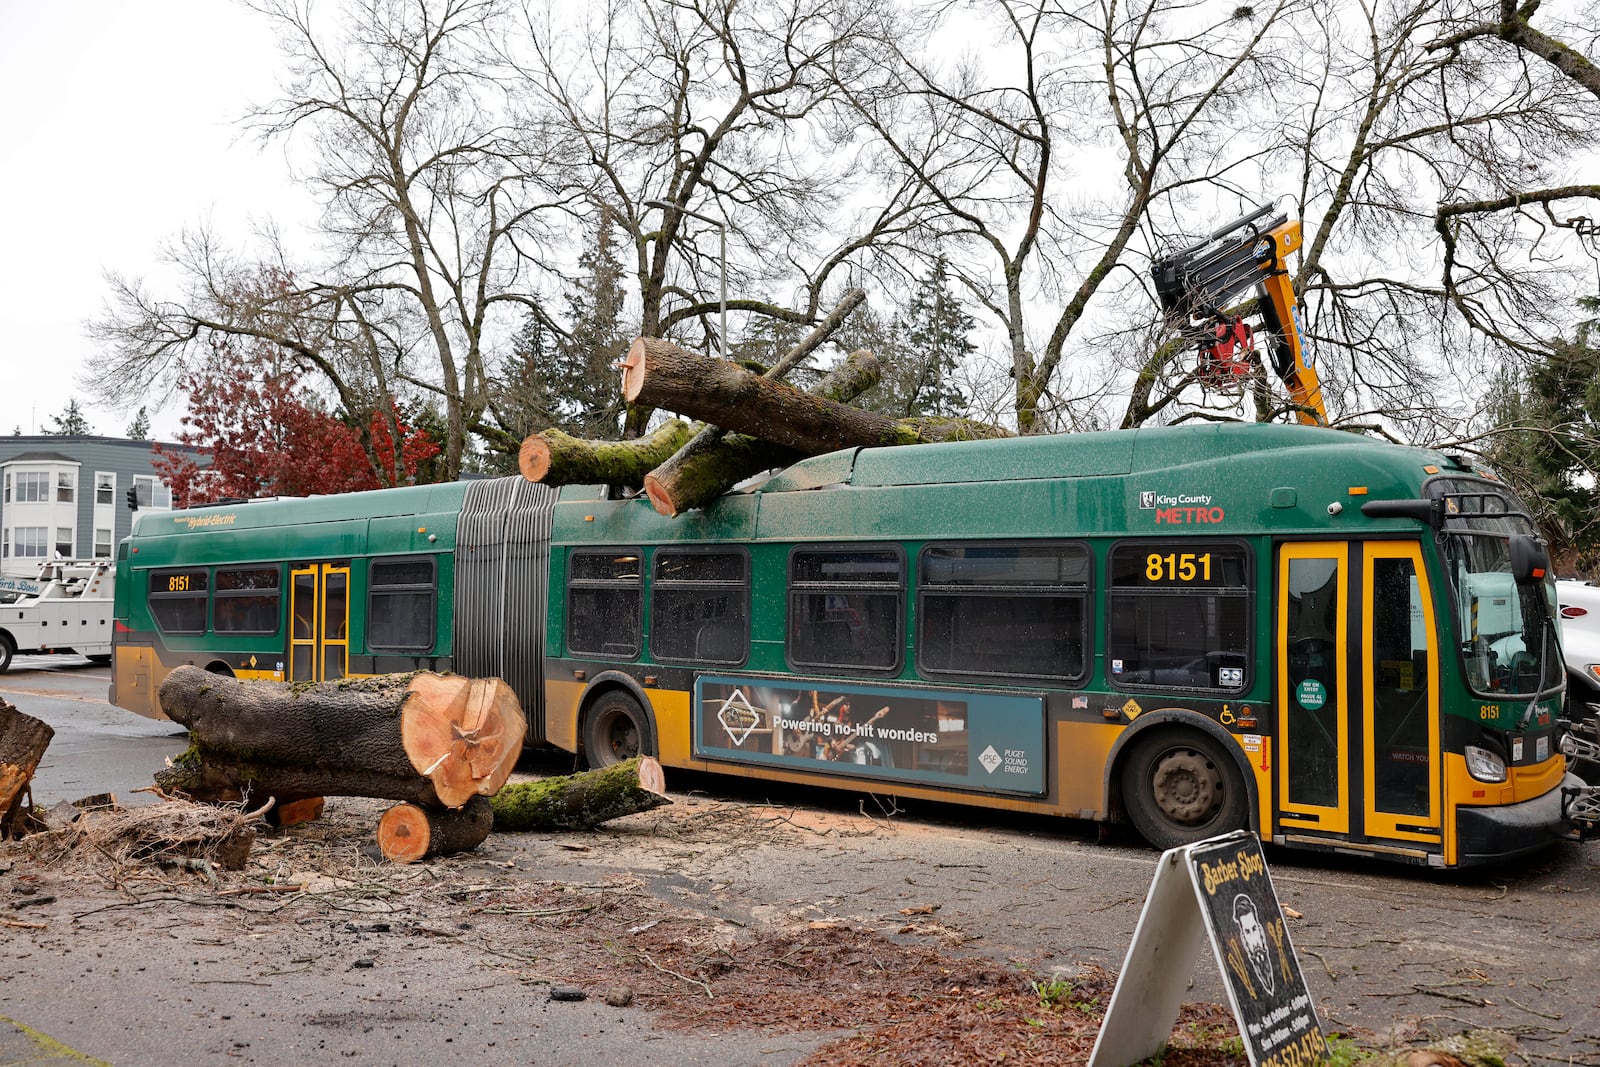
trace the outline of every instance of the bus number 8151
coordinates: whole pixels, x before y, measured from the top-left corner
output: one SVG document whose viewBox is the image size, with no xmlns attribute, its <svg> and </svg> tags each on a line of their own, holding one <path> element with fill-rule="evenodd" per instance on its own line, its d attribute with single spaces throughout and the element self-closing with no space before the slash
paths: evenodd
<svg viewBox="0 0 1600 1067">
<path fill-rule="evenodd" d="M 1192 582 L 1197 580 L 1209 582 L 1211 575 L 1211 553 L 1198 554 L 1190 553 L 1161 555 L 1157 553 L 1147 555 L 1146 578 L 1152 582 Z"/>
</svg>

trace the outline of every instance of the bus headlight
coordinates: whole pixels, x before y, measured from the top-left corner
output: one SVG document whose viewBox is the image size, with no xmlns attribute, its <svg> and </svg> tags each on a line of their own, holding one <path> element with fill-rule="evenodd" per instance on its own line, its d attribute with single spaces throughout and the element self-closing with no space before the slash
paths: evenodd
<svg viewBox="0 0 1600 1067">
<path fill-rule="evenodd" d="M 1467 745 L 1464 751 L 1468 772 L 1477 780 L 1488 783 L 1502 783 L 1506 781 L 1506 766 L 1501 756 L 1489 750 L 1477 746 Z"/>
</svg>

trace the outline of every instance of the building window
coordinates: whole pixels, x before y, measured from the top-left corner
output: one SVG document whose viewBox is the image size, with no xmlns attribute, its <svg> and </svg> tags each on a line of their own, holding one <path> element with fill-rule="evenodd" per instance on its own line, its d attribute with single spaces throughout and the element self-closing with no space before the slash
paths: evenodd
<svg viewBox="0 0 1600 1067">
<path fill-rule="evenodd" d="M 48 472 L 17 472 L 14 500 L 18 503 L 49 502 L 50 476 Z"/>
<path fill-rule="evenodd" d="M 112 529 L 96 528 L 93 554 L 95 558 L 110 558 L 112 554 Z"/>
<path fill-rule="evenodd" d="M 42 559 L 48 556 L 47 539 L 48 531 L 46 527 L 18 527 L 14 529 L 14 548 L 16 558 L 35 558 Z"/>
<path fill-rule="evenodd" d="M 1071 682 L 1084 680 L 1088 664 L 1088 621 L 1092 611 L 1089 596 L 1092 561 L 1088 548 L 1081 544 L 988 544 L 929 545 L 920 558 L 918 651 L 921 668 L 929 674 L 991 675 L 1000 678 L 1022 677 Z"/>
<path fill-rule="evenodd" d="M 115 503 L 116 476 L 114 472 L 96 472 L 95 505 L 111 505 Z"/>
<path fill-rule="evenodd" d="M 642 590 L 640 553 L 638 549 L 623 549 L 574 551 L 569 559 L 567 629 L 567 647 L 571 653 L 631 659 L 638 656 L 641 648 L 641 624 Z"/>
<path fill-rule="evenodd" d="M 69 559 L 75 556 L 73 529 L 58 527 L 56 531 L 56 538 L 54 548 L 55 553 L 60 557 Z"/>
<path fill-rule="evenodd" d="M 75 493 L 76 477 L 74 472 L 68 471 L 60 471 L 57 476 L 56 503 L 71 503 L 75 501 Z"/>
<path fill-rule="evenodd" d="M 436 612 L 436 571 L 432 556 L 394 560 L 374 560 L 369 567 L 369 591 L 367 633 L 367 645 L 370 650 L 427 651 L 433 647 Z"/>
<path fill-rule="evenodd" d="M 133 481 L 139 507 L 143 509 L 171 509 L 171 494 L 168 488 L 153 476 L 135 475 Z"/>
<path fill-rule="evenodd" d="M 797 549 L 790 561 L 788 656 L 793 665 L 853 669 L 892 670 L 900 664 L 904 563 L 898 548 L 861 548 Z"/>
<path fill-rule="evenodd" d="M 741 551 L 707 551 L 660 549 L 654 555 L 650 641 L 653 657 L 659 660 L 738 665 L 745 660 L 748 641 L 748 564 Z"/>
</svg>

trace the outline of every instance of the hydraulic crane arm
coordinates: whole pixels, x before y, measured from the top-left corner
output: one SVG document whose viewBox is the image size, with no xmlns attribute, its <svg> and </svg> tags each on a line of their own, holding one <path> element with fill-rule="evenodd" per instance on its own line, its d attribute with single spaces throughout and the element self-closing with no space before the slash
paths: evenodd
<svg viewBox="0 0 1600 1067">
<path fill-rule="evenodd" d="M 1253 332 L 1242 320 L 1222 310 L 1255 288 L 1262 329 L 1269 334 L 1268 351 L 1273 369 L 1286 386 L 1301 424 L 1328 425 L 1317 372 L 1306 360 L 1295 311 L 1295 296 L 1287 269 L 1287 256 L 1303 244 L 1301 222 L 1265 205 L 1221 227 L 1205 239 L 1153 263 L 1152 274 L 1157 295 L 1166 316 L 1183 324 L 1186 334 L 1210 338 L 1201 342 L 1202 370 L 1219 368 L 1239 374 L 1245 363 L 1233 354 L 1235 346 L 1252 347 Z"/>
</svg>

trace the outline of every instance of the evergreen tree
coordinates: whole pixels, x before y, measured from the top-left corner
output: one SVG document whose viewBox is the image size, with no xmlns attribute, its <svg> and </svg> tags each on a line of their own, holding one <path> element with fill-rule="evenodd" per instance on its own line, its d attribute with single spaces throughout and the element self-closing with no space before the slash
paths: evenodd
<svg viewBox="0 0 1600 1067">
<path fill-rule="evenodd" d="M 624 409 L 617 368 L 633 338 L 633 324 L 626 320 L 623 268 L 614 251 L 613 228 L 608 216 L 602 214 L 593 243 L 579 258 L 580 274 L 565 297 L 572 328 L 563 336 L 542 316 L 529 312 L 513 341 L 512 353 L 503 370 L 500 394 L 494 402 L 495 413 L 508 441 L 519 441 L 549 426 L 585 438 L 615 439 L 621 434 Z M 515 471 L 515 454 L 486 459 L 485 466 Z"/>
<path fill-rule="evenodd" d="M 902 321 L 903 357 L 886 383 L 891 395 L 902 405 L 901 416 L 952 416 L 966 414 L 968 398 L 954 380 L 966 358 L 977 349 L 970 336 L 977 325 L 950 286 L 948 263 L 942 256 L 918 286 Z"/>
<path fill-rule="evenodd" d="M 1495 385 L 1496 404 L 1491 413 L 1498 431 L 1487 456 L 1501 475 L 1513 484 L 1532 511 L 1535 522 L 1549 539 L 1558 567 L 1591 573 L 1600 567 L 1600 424 L 1600 318 L 1581 323 L 1574 340 L 1555 342 L 1549 355 L 1521 375 L 1507 371 Z M 1589 311 L 1600 311 L 1600 299 L 1588 298 L 1580 302 Z"/>
<path fill-rule="evenodd" d="M 859 310 L 839 335 L 839 343 L 848 349 L 866 348 L 874 353 L 883 369 L 880 384 L 855 402 L 860 406 L 895 417 L 968 415 L 969 398 L 954 380 L 964 361 L 977 347 L 970 338 L 977 325 L 951 287 L 947 263 L 942 257 L 918 284 L 905 311 L 887 322 L 865 309 Z"/>
<path fill-rule="evenodd" d="M 45 435 L 75 436 L 91 434 L 93 431 L 76 398 L 69 400 L 68 405 L 60 415 L 52 416 L 51 421 L 54 425 L 54 429 L 46 429 L 42 431 Z"/>
<path fill-rule="evenodd" d="M 126 436 L 131 440 L 144 441 L 150 439 L 150 421 L 146 406 L 141 406 L 133 420 L 126 429 Z"/>
</svg>

